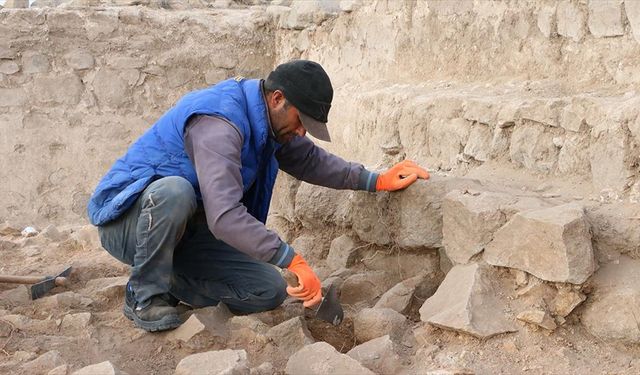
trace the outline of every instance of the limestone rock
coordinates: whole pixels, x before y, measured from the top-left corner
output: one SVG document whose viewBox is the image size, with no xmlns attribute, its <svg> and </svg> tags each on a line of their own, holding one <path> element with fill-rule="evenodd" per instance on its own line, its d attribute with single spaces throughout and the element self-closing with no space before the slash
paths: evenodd
<svg viewBox="0 0 640 375">
<path fill-rule="evenodd" d="M 303 235 L 295 239 L 291 244 L 291 245 L 295 251 L 303 256 L 308 262 L 312 262 L 316 260 L 320 260 L 326 257 L 326 249 L 323 243 L 315 237 L 307 235 Z"/>
<path fill-rule="evenodd" d="M 68 314 L 63 317 L 61 325 L 61 330 L 76 330 L 84 332 L 89 325 L 91 318 L 91 312 L 81 312 L 83 313 L 72 314 Z"/>
<path fill-rule="evenodd" d="M 586 210 L 586 214 L 591 224 L 594 247 L 599 261 L 607 262 L 617 258 L 618 254 L 624 254 L 632 256 L 638 252 L 638 247 L 640 243 L 640 229 L 635 218 L 640 216 L 640 207 L 619 202 L 605 205 L 599 205 Z"/>
<path fill-rule="evenodd" d="M 73 50 L 64 55 L 64 59 L 67 65 L 75 70 L 84 70 L 93 68 L 95 64 L 95 60 L 89 51 L 83 50 Z"/>
<path fill-rule="evenodd" d="M 594 291 L 590 296 L 582 314 L 581 321 L 590 333 L 604 340 L 618 341 L 623 343 L 634 344 L 640 343 L 640 329 L 637 318 L 637 307 L 640 300 L 640 275 L 637 271 L 640 266 L 640 261 L 622 256 L 618 264 L 612 263 L 604 265 L 594 276 L 592 282 Z"/>
<path fill-rule="evenodd" d="M 17 304 L 17 305 L 29 303 L 31 300 L 31 293 L 29 288 L 25 285 L 19 285 L 18 287 L 4 291 L 0 293 L 0 301 L 5 302 L 12 304 Z"/>
<path fill-rule="evenodd" d="M 362 343 L 385 335 L 389 335 L 396 340 L 402 336 L 407 320 L 403 315 L 394 310 L 387 308 L 364 308 L 355 316 L 353 321 L 354 325 L 354 333 L 358 342 Z"/>
<path fill-rule="evenodd" d="M 70 233 L 70 238 L 76 241 L 86 250 L 101 249 L 101 243 L 99 237 L 98 232 L 96 227 L 92 225 L 86 225 L 75 229 Z"/>
<path fill-rule="evenodd" d="M 634 36 L 635 40 L 640 44 L 640 2 L 634 1 L 626 1 L 624 5 L 626 14 Z"/>
<path fill-rule="evenodd" d="M 406 314 L 411 304 L 416 288 L 426 279 L 425 275 L 420 275 L 407 279 L 397 284 L 385 293 L 382 296 L 375 305 L 374 307 L 378 309 L 385 308 L 389 308 L 402 314 Z"/>
<path fill-rule="evenodd" d="M 39 302 L 53 307 L 65 309 L 86 308 L 93 303 L 92 299 L 71 291 L 59 293 L 58 294 L 40 299 Z"/>
<path fill-rule="evenodd" d="M 0 88 L 0 107 L 22 106 L 25 103 L 27 95 L 23 88 Z"/>
<path fill-rule="evenodd" d="M 343 203 L 350 205 L 348 220 L 351 224 L 354 231 L 363 242 L 372 243 L 379 245 L 389 245 L 392 241 L 392 231 L 390 218 L 380 213 L 388 212 L 390 195 L 385 193 L 352 192 L 347 202 Z"/>
<path fill-rule="evenodd" d="M 447 328 L 468 333 L 480 338 L 487 338 L 498 334 L 517 330 L 515 326 L 504 317 L 504 305 L 496 296 L 496 291 L 490 279 L 491 268 L 487 266 L 473 263 L 472 264 L 455 266 L 451 269 L 434 295 L 426 301 L 420 309 L 421 320 L 443 328 Z"/>
<path fill-rule="evenodd" d="M 11 75 L 16 73 L 20 71 L 20 68 L 18 64 L 11 60 L 3 61 L 0 60 L 0 73 L 2 74 Z"/>
<path fill-rule="evenodd" d="M 186 344 L 186 346 L 192 349 L 199 349 L 216 345 L 223 345 L 229 337 L 227 323 L 232 315 L 223 304 L 215 306 L 198 309 L 193 311 L 187 320 L 180 326 L 167 334 L 167 340 L 174 341 L 180 341 Z"/>
<path fill-rule="evenodd" d="M 276 345 L 280 352 L 285 353 L 295 353 L 304 346 L 314 343 L 315 341 L 308 329 L 305 320 L 301 317 L 296 317 L 271 328 L 266 334 L 267 338 Z"/>
<path fill-rule="evenodd" d="M 32 51 L 28 51 L 22 54 L 22 70 L 24 74 L 45 73 L 50 70 L 50 65 L 49 58 L 46 56 L 37 52 Z"/>
<path fill-rule="evenodd" d="M 558 34 L 565 37 L 570 38 L 575 42 L 580 42 L 586 33 L 585 26 L 586 17 L 584 13 L 580 8 L 577 3 L 569 0 L 561 0 L 558 5 L 557 10 Z"/>
<path fill-rule="evenodd" d="M 34 81 L 32 89 L 33 95 L 38 102 L 44 103 L 74 105 L 78 103 L 84 91 L 84 87 L 82 82 L 78 76 L 72 73 L 68 73 L 52 77 L 42 77 Z"/>
<path fill-rule="evenodd" d="M 105 361 L 100 363 L 95 364 L 84 367 L 72 373 L 72 375 L 118 375 L 123 374 L 109 361 Z"/>
<path fill-rule="evenodd" d="M 558 287 L 558 292 L 554 298 L 549 305 L 554 315 L 559 316 L 563 318 L 567 316 L 579 305 L 586 300 L 586 296 L 580 292 L 575 290 L 570 287 Z"/>
<path fill-rule="evenodd" d="M 295 214 L 304 227 L 312 229 L 324 226 L 328 223 L 339 226 L 344 225 L 348 212 L 350 206 L 349 201 L 349 192 L 320 187 L 305 183 L 302 183 L 298 189 L 295 198 Z"/>
<path fill-rule="evenodd" d="M 62 365 L 61 365 L 51 370 L 46 374 L 48 375 L 66 375 L 68 374 L 69 366 L 66 364 Z"/>
<path fill-rule="evenodd" d="M 211 351 L 191 355 L 184 358 L 178 363 L 174 374 L 177 375 L 242 375 L 248 375 L 250 371 L 248 365 L 246 350 L 229 350 Z"/>
<path fill-rule="evenodd" d="M 491 241 L 494 232 L 502 226 L 507 220 L 506 214 L 499 207 L 513 201 L 512 197 L 505 195 L 487 192 L 470 193 L 469 191 L 461 191 L 455 190 L 446 195 L 443 205 L 443 240 L 447 257 L 456 264 L 466 264 L 476 254 L 482 251 L 487 243 Z"/>
<path fill-rule="evenodd" d="M 21 369 L 24 373 L 35 374 L 41 374 L 46 373 L 55 368 L 66 363 L 59 352 L 55 350 L 51 350 L 28 362 L 23 365 Z"/>
<path fill-rule="evenodd" d="M 394 280 L 386 272 L 380 271 L 374 271 L 370 272 L 351 275 L 343 282 L 341 290 L 341 302 L 344 304 L 355 304 L 363 302 L 369 305 L 373 305 L 375 299 L 381 296 L 390 288 L 395 284 Z"/>
<path fill-rule="evenodd" d="M 124 104 L 128 99 L 128 93 L 129 89 L 128 84 L 117 71 L 108 69 L 100 69 L 96 74 L 92 83 L 94 92 L 99 103 L 104 106 L 112 108 L 116 108 Z"/>
<path fill-rule="evenodd" d="M 469 137 L 463 151 L 463 155 L 467 158 L 482 162 L 488 161 L 490 157 L 491 145 L 493 139 L 493 135 L 490 127 L 485 124 L 480 123 L 472 125 L 470 132 Z"/>
<path fill-rule="evenodd" d="M 525 322 L 533 324 L 552 331 L 556 329 L 557 327 L 552 317 L 545 311 L 536 309 L 537 310 L 529 310 L 521 312 L 517 315 L 517 319 Z"/>
<path fill-rule="evenodd" d="M 353 265 L 353 263 L 357 254 L 357 241 L 352 237 L 346 234 L 336 238 L 331 242 L 328 256 L 327 257 L 326 262 L 330 269 L 335 270 L 342 268 L 347 268 Z"/>
<path fill-rule="evenodd" d="M 110 300 L 124 297 L 125 287 L 128 281 L 128 276 L 122 276 L 120 277 L 112 277 L 89 280 L 86 284 L 86 288 L 90 294 L 97 297 L 109 299 Z"/>
<path fill-rule="evenodd" d="M 568 204 L 545 209 L 522 212 L 513 216 L 511 220 L 495 233 L 493 241 L 486 246 L 484 257 L 489 264 L 519 269 L 523 270 L 547 281 L 566 282 L 577 284 L 583 283 L 594 271 L 596 266 L 591 245 L 591 237 L 582 206 L 575 204 Z"/>
<path fill-rule="evenodd" d="M 272 375 L 276 373 L 276 370 L 271 362 L 265 362 L 263 363 L 257 367 L 253 368 L 250 369 L 250 375 Z"/>
<path fill-rule="evenodd" d="M 258 313 L 251 314 L 255 317 L 260 320 L 264 323 L 269 326 L 275 326 L 283 322 L 299 316 L 304 316 L 304 308 L 301 303 L 291 302 L 293 300 L 286 300 L 284 303 L 275 309 Z"/>
<path fill-rule="evenodd" d="M 624 35 L 622 0 L 590 0 L 588 3 L 589 14 L 588 21 L 588 26 L 591 34 L 597 37 L 608 37 Z"/>
<path fill-rule="evenodd" d="M 29 8 L 29 0 L 6 0 L 4 4 L 4 7 L 9 8 Z"/>
<path fill-rule="evenodd" d="M 326 342 L 319 342 L 314 344 L 308 345 L 303 348 L 291 356 L 285 368 L 285 373 L 289 375 L 315 375 L 338 374 L 363 375 L 372 375 L 375 373 L 364 367 L 356 360 L 344 354 L 339 353 L 338 351 Z"/>
<path fill-rule="evenodd" d="M 264 347 L 270 342 L 266 337 L 269 327 L 256 317 L 251 315 L 247 315 L 245 316 L 235 316 L 230 319 L 227 325 L 228 325 L 230 336 L 228 343 L 228 347 L 240 347 L 245 348 L 251 352 L 262 352 Z"/>
<path fill-rule="evenodd" d="M 537 17 L 537 24 L 540 31 L 546 38 L 550 38 L 557 35 L 556 6 L 546 6 L 539 9 Z"/>
<path fill-rule="evenodd" d="M 402 362 L 393 342 L 388 334 L 371 340 L 357 346 L 350 350 L 347 355 L 353 358 L 369 369 L 380 374 L 398 374 L 402 368 Z"/>
<path fill-rule="evenodd" d="M 427 180 L 418 180 L 401 193 L 392 195 L 390 201 L 390 207 L 396 214 L 395 220 L 398 226 L 393 232 L 395 241 L 399 246 L 407 248 L 425 247 L 434 248 L 442 246 L 442 203 L 446 192 L 447 180 L 435 176 Z"/>
</svg>

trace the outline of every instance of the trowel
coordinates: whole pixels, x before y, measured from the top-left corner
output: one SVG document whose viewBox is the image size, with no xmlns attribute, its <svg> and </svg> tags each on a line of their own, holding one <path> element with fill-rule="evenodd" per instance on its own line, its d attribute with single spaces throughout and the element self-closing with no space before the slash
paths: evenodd
<svg viewBox="0 0 640 375">
<path fill-rule="evenodd" d="M 321 320 L 331 323 L 335 326 L 340 325 L 344 317 L 344 312 L 339 300 L 337 288 L 332 284 L 331 284 L 315 312 L 315 318 Z M 290 287 L 296 287 L 300 285 L 296 274 L 284 268 L 282 272 L 283 277 Z"/>
</svg>

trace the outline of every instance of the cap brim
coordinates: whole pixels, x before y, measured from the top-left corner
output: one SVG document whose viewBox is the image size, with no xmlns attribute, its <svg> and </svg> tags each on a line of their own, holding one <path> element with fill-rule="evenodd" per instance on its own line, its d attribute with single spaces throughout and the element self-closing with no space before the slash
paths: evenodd
<svg viewBox="0 0 640 375">
<path fill-rule="evenodd" d="M 327 142 L 331 142 L 331 138 L 326 124 L 317 120 L 316 120 L 309 116 L 299 112 L 299 117 L 306 131 L 310 134 L 315 138 Z"/>
</svg>

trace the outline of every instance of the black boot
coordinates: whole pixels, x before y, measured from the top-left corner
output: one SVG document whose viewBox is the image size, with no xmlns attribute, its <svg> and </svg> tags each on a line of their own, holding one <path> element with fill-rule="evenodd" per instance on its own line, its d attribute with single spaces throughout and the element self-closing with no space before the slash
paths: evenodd
<svg viewBox="0 0 640 375">
<path fill-rule="evenodd" d="M 123 310 L 124 314 L 128 319 L 133 320 L 136 326 L 150 332 L 162 331 L 176 328 L 181 324 L 176 307 L 178 303 L 177 299 L 169 294 L 152 296 L 148 304 L 143 308 L 139 306 L 134 297 L 134 293 L 129 284 L 127 283 L 125 297 L 125 305 Z"/>
</svg>

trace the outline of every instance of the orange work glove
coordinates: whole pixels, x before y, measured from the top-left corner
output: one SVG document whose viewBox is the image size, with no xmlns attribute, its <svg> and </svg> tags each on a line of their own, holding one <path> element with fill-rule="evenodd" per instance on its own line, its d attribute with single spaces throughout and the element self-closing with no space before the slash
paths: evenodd
<svg viewBox="0 0 640 375">
<path fill-rule="evenodd" d="M 297 276 L 299 284 L 297 287 L 287 286 L 287 292 L 288 294 L 303 301 L 304 307 L 311 307 L 319 303 L 322 299 L 321 282 L 305 260 L 298 254 L 296 254 L 287 268 Z"/>
<path fill-rule="evenodd" d="M 429 179 L 429 173 L 424 169 L 412 161 L 408 160 L 405 160 L 395 165 L 387 171 L 379 175 L 376 184 L 376 191 L 393 191 L 403 189 L 409 186 L 419 178 L 425 179 Z"/>
</svg>

